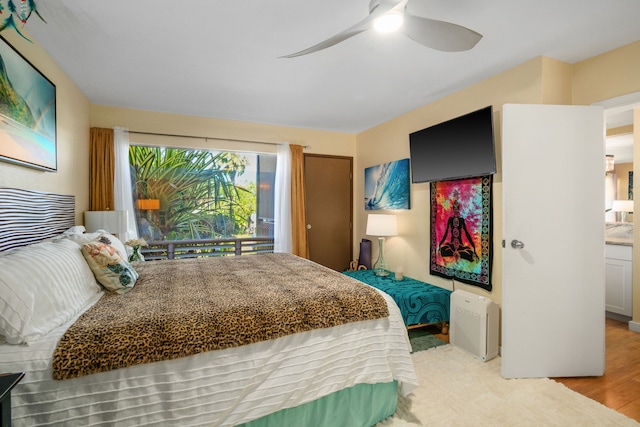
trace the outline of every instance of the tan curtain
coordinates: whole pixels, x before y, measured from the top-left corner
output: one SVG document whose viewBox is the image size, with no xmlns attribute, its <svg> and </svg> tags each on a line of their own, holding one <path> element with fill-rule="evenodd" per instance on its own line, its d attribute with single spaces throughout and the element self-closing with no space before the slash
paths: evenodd
<svg viewBox="0 0 640 427">
<path fill-rule="evenodd" d="M 91 128 L 90 137 L 90 210 L 114 210 L 114 172 L 115 168 L 114 149 L 114 133 L 113 129 L 98 128 Z"/>
<path fill-rule="evenodd" d="M 309 252 L 307 239 L 305 206 L 304 165 L 303 146 L 297 145 L 290 145 L 291 157 L 291 211 L 292 233 L 292 254 L 309 259 Z"/>
</svg>

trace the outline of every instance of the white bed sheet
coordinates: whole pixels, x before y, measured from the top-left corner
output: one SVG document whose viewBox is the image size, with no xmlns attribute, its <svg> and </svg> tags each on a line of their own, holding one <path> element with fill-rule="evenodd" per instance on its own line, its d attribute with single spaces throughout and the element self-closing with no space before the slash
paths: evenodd
<svg viewBox="0 0 640 427">
<path fill-rule="evenodd" d="M 14 426 L 64 425 L 69 426 L 141 426 L 145 425 L 224 426 L 240 424 L 286 408 L 298 406 L 334 392 L 361 383 L 381 383 L 398 380 L 402 394 L 409 394 L 418 384 L 410 354 L 410 345 L 399 309 L 388 295 L 381 292 L 389 306 L 390 318 L 358 322 L 286 336 L 278 339 L 166 361 L 130 367 L 58 382 L 51 379 L 51 358 L 58 340 L 75 319 L 29 346 L 0 345 L 0 372 L 26 372 L 24 379 L 12 392 L 12 413 Z"/>
</svg>

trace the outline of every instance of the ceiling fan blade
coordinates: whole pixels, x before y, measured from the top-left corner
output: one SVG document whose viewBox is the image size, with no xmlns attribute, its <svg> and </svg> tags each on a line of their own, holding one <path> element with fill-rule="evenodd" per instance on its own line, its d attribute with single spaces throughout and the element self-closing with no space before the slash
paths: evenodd
<svg viewBox="0 0 640 427">
<path fill-rule="evenodd" d="M 330 38 L 301 51 L 280 57 L 281 58 L 291 58 L 300 56 L 319 51 L 327 48 L 339 43 L 364 31 L 368 30 L 368 28 L 364 27 L 362 28 L 348 29 L 342 32 L 335 35 Z"/>
<path fill-rule="evenodd" d="M 412 15 L 405 10 L 402 31 L 406 36 L 423 45 L 437 50 L 451 52 L 463 51 L 472 49 L 481 39 L 482 35 L 470 29 L 454 24 L 446 22 Z"/>
<path fill-rule="evenodd" d="M 404 3 L 406 0 L 402 1 L 392 1 L 382 9 L 375 4 L 369 15 L 361 21 L 347 29 L 333 36 L 326 40 L 301 51 L 280 57 L 281 58 L 291 58 L 304 55 L 328 48 L 360 33 L 372 29 L 373 21 L 379 16 L 389 11 L 400 3 Z"/>
</svg>

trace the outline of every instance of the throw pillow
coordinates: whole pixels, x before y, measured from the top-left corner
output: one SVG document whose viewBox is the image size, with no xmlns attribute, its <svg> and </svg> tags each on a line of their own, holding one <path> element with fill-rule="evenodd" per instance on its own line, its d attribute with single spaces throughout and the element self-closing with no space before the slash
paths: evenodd
<svg viewBox="0 0 640 427">
<path fill-rule="evenodd" d="M 133 287 L 138 277 L 137 273 L 131 265 L 117 249 L 109 244 L 107 239 L 101 239 L 83 244 L 82 248 L 82 252 L 89 266 L 93 272 L 98 282 L 108 291 L 120 294 L 127 292 Z"/>
</svg>

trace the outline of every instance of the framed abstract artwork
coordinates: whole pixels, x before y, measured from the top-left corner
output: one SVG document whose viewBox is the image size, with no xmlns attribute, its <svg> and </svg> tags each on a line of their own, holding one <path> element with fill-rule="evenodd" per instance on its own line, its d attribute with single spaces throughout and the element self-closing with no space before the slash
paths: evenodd
<svg viewBox="0 0 640 427">
<path fill-rule="evenodd" d="M 404 159 L 366 168 L 365 169 L 365 210 L 395 210 L 410 209 L 410 163 L 409 158 Z"/>
<path fill-rule="evenodd" d="M 56 87 L 27 60 L 0 36 L 0 59 L 2 67 L 0 74 L 0 84 L 3 88 L 0 92 L 0 160 L 48 171 L 57 171 L 56 91 Z"/>
<path fill-rule="evenodd" d="M 488 291 L 492 290 L 491 276 L 492 256 L 492 175 L 457 180 L 433 182 L 430 184 L 431 210 L 430 217 L 431 229 L 430 252 L 430 274 L 457 280 L 464 283 L 481 287 Z"/>
</svg>

